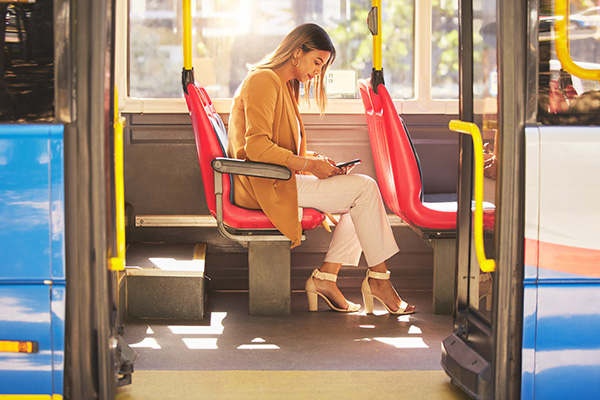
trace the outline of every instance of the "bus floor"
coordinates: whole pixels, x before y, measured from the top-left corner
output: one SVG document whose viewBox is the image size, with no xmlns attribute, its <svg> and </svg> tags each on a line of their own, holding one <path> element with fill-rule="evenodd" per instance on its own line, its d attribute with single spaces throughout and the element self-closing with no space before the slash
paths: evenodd
<svg viewBox="0 0 600 400">
<path fill-rule="evenodd" d="M 432 314 L 431 290 L 401 292 L 417 309 L 417 314 L 402 316 L 388 315 L 380 305 L 373 315 L 335 313 L 320 300 L 318 312 L 308 312 L 306 296 L 303 291 L 293 291 L 292 296 L 292 313 L 288 316 L 271 317 L 251 316 L 247 310 L 247 291 L 210 291 L 206 319 L 196 322 L 139 320 L 126 322 L 124 338 L 138 354 L 131 384 L 118 389 L 116 400 L 191 399 L 356 399 L 468 399 L 460 389 L 452 385 L 440 366 L 440 342 L 452 332 L 452 316 Z M 363 304 L 359 289 L 342 288 L 349 300 Z"/>
</svg>

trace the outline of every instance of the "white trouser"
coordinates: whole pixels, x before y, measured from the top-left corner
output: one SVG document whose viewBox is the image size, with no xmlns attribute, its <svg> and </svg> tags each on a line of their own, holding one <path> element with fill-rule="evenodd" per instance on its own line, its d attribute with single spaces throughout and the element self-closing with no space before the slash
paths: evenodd
<svg viewBox="0 0 600 400">
<path fill-rule="evenodd" d="M 371 267 L 383 262 L 399 251 L 389 223 L 384 205 L 376 182 L 368 176 L 356 174 L 334 176 L 326 179 L 319 179 L 314 176 L 296 175 L 299 207 L 312 207 L 323 212 L 340 214 L 340 219 L 334 231 L 332 240 L 325 258 L 325 262 L 356 266 L 360 260 L 361 251 L 364 251 L 367 264 Z"/>
</svg>

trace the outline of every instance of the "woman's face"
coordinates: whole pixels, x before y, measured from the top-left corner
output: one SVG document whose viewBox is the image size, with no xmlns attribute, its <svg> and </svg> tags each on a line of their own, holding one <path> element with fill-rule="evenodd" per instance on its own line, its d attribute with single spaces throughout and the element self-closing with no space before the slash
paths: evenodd
<svg viewBox="0 0 600 400">
<path fill-rule="evenodd" d="M 298 59 L 299 61 L 298 66 L 294 68 L 294 78 L 305 84 L 310 80 L 314 78 L 317 74 L 321 74 L 322 68 L 328 61 L 331 54 L 329 51 L 319 50 L 313 50 L 305 52 L 300 49 Z"/>
</svg>

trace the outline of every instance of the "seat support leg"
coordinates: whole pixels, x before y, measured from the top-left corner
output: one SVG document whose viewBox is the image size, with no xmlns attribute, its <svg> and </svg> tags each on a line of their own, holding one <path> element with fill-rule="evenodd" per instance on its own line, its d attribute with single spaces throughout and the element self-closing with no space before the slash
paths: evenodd
<svg viewBox="0 0 600 400">
<path fill-rule="evenodd" d="M 434 266 L 433 299 L 434 314 L 450 314 L 453 312 L 455 285 L 456 276 L 455 272 L 456 256 L 456 239 L 432 239 Z"/>
<path fill-rule="evenodd" d="M 291 264 L 290 241 L 261 242 L 248 242 L 249 284 L 249 314 L 254 315 L 265 315 L 269 316 L 282 315 L 289 315 L 291 311 Z"/>
</svg>

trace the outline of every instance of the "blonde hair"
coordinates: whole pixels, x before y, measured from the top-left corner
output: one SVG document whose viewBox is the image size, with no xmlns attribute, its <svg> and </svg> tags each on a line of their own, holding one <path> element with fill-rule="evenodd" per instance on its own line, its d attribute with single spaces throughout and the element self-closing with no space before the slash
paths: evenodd
<svg viewBox="0 0 600 400">
<path fill-rule="evenodd" d="M 327 99 L 323 82 L 327 70 L 334 60 L 336 55 L 335 49 L 328 34 L 319 25 L 308 23 L 299 26 L 292 30 L 275 50 L 263 60 L 256 64 L 251 66 L 251 70 L 262 69 L 275 69 L 281 67 L 293 57 L 295 51 L 300 48 L 306 53 L 310 51 L 317 50 L 327 51 L 331 54 L 328 60 L 321 68 L 321 72 L 313 79 L 314 83 L 314 94 L 317 105 L 323 115 L 326 105 Z M 296 78 L 287 83 L 291 88 L 296 101 L 300 102 L 300 83 Z M 305 86 L 305 93 L 303 100 L 309 101 L 309 94 L 313 83 L 309 80 Z"/>
</svg>

